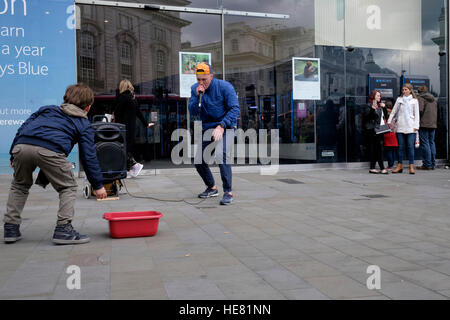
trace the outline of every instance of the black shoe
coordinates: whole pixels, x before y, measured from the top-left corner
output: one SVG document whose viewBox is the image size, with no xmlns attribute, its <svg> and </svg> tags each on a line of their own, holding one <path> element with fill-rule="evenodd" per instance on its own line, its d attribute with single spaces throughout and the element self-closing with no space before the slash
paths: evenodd
<svg viewBox="0 0 450 320">
<path fill-rule="evenodd" d="M 203 198 L 216 197 L 219 195 L 218 189 L 207 188 L 204 192 L 198 195 L 199 198 Z"/>
<path fill-rule="evenodd" d="M 13 243 L 21 239 L 20 226 L 19 224 L 4 223 L 4 242 L 7 243 Z"/>
<path fill-rule="evenodd" d="M 58 244 L 79 244 L 86 243 L 90 241 L 90 238 L 86 235 L 81 235 L 73 229 L 73 227 L 70 222 L 64 225 L 57 225 L 55 228 L 53 238 L 53 243 Z"/>
</svg>

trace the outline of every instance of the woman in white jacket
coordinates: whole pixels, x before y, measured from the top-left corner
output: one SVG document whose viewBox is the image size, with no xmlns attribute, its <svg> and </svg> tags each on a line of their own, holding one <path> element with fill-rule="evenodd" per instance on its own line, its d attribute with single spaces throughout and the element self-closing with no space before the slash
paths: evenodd
<svg viewBox="0 0 450 320">
<path fill-rule="evenodd" d="M 406 143 L 409 162 L 409 173 L 414 175 L 414 146 L 417 132 L 419 129 L 420 123 L 419 104 L 411 84 L 408 83 L 403 85 L 402 90 L 402 96 L 398 97 L 387 123 L 392 127 L 392 122 L 395 116 L 397 123 L 397 138 L 399 147 L 398 160 L 398 165 L 391 173 L 399 173 L 403 172 L 403 166 L 402 162 Z"/>
</svg>

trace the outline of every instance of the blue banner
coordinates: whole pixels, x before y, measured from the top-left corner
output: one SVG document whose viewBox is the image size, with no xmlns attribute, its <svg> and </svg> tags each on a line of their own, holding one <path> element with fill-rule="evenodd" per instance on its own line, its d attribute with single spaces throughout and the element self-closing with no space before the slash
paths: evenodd
<svg viewBox="0 0 450 320">
<path fill-rule="evenodd" d="M 66 87 L 76 82 L 76 62 L 74 0 L 0 0 L 0 138 L 0 174 L 13 171 L 9 168 L 9 150 L 18 128 L 30 115 L 44 105 L 61 105 Z M 71 155 L 75 160 L 78 155 Z"/>
</svg>

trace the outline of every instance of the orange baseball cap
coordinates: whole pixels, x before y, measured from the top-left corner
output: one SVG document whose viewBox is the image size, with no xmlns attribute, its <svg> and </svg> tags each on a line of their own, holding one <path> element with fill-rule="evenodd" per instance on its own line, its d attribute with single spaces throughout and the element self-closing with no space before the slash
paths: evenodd
<svg viewBox="0 0 450 320">
<path fill-rule="evenodd" d="M 195 68 L 195 73 L 198 74 L 204 74 L 206 75 L 211 74 L 211 69 L 210 65 L 204 62 L 200 62 Z"/>
</svg>

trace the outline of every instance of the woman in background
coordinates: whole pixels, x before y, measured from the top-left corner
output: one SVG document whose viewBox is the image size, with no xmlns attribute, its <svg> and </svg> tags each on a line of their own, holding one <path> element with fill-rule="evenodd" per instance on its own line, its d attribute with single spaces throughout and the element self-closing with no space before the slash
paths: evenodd
<svg viewBox="0 0 450 320">
<path fill-rule="evenodd" d="M 397 99 L 391 114 L 388 120 L 388 124 L 391 125 L 393 118 L 397 117 L 397 138 L 399 147 L 397 167 L 391 173 L 403 173 L 403 155 L 406 148 L 409 161 L 409 174 L 415 174 L 414 167 L 414 146 L 417 132 L 419 129 L 420 123 L 419 104 L 411 84 L 408 83 L 403 85 L 402 90 L 402 96 L 397 98 Z"/>
<path fill-rule="evenodd" d="M 137 162 L 134 158 L 133 154 L 135 151 L 135 141 L 134 141 L 136 126 L 136 117 L 141 121 L 144 127 L 149 127 L 155 124 L 153 123 L 147 123 L 140 110 L 137 100 L 135 99 L 134 88 L 129 80 L 122 80 L 119 85 L 119 94 L 116 100 L 116 105 L 114 113 L 114 121 L 117 123 L 125 124 L 126 128 L 126 147 L 128 160 L 127 163 L 127 170 L 130 171 L 131 176 L 135 177 L 139 174 L 143 167 L 143 165 Z"/>
<path fill-rule="evenodd" d="M 383 146 L 384 140 L 383 138 L 384 134 L 376 134 L 376 129 L 380 128 L 380 125 L 385 123 L 386 115 L 385 104 L 381 102 L 381 93 L 374 89 L 370 94 L 367 108 L 364 115 L 366 134 L 367 132 L 370 167 L 369 173 L 378 174 L 376 173 L 388 174 L 388 171 L 385 169 L 383 159 Z M 378 161 L 380 171 L 375 170 L 375 166 Z"/>
</svg>

